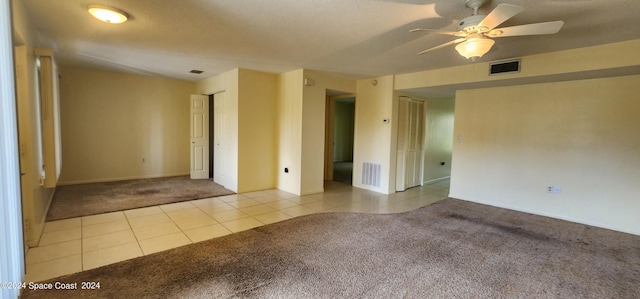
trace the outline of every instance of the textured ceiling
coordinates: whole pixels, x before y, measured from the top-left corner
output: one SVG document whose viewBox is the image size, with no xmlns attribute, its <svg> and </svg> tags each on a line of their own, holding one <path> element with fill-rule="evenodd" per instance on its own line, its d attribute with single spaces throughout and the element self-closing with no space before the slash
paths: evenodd
<svg viewBox="0 0 640 299">
<path fill-rule="evenodd" d="M 36 34 L 36 46 L 55 49 L 59 64 L 128 72 L 195 81 L 216 75 L 238 67 L 277 73 L 303 68 L 323 71 L 354 79 L 413 72 L 472 63 L 457 54 L 453 46 L 419 56 L 415 53 L 451 40 L 451 36 L 408 32 L 416 27 L 456 31 L 456 23 L 473 12 L 464 6 L 464 0 L 444 0 L 430 1 L 408 0 L 136 0 L 23 0 Z M 494 48 L 479 61 L 495 60 L 635 39 L 640 38 L 640 0 L 493 0 L 484 5 L 478 13 L 486 14 L 501 2 L 523 6 L 525 10 L 499 27 L 559 20 L 566 23 L 557 35 L 497 38 Z M 100 4 L 122 9 L 131 15 L 130 21 L 119 25 L 103 23 L 90 16 L 85 9 L 90 4 Z M 203 75 L 189 74 L 192 69 L 204 70 Z"/>
</svg>

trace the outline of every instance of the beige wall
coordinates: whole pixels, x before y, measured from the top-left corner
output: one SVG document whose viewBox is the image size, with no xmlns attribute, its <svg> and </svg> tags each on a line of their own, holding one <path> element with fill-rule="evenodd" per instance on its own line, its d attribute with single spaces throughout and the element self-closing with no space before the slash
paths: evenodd
<svg viewBox="0 0 640 299">
<path fill-rule="evenodd" d="M 276 83 L 277 75 L 255 71 L 240 69 L 239 73 L 238 86 L 238 114 L 238 148 L 239 154 L 238 164 L 238 192 L 247 192 L 275 188 L 277 184 L 276 179 L 277 165 L 276 110 L 277 87 Z"/>
<path fill-rule="evenodd" d="M 426 103 L 425 140 L 424 149 L 423 182 L 426 183 L 449 177 L 451 173 L 454 115 L 455 98 L 445 98 L 443 99 L 427 99 Z M 440 164 L 445 161 L 445 165 Z"/>
<path fill-rule="evenodd" d="M 278 188 L 285 191 L 300 195 L 322 192 L 324 183 L 325 117 L 325 106 L 327 99 L 327 89 L 349 93 L 355 93 L 355 81 L 337 77 L 316 71 L 300 69 L 278 75 L 278 178 Z M 314 84 L 307 85 L 303 84 L 305 79 L 311 80 Z M 284 173 L 284 167 L 289 168 L 289 173 Z"/>
<path fill-rule="evenodd" d="M 196 85 L 191 82 L 114 72 L 110 72 L 71 67 L 62 67 L 63 76 L 60 82 L 62 141 L 63 164 L 60 183 L 65 184 L 107 181 L 181 175 L 189 174 L 189 95 L 195 91 Z"/>
<path fill-rule="evenodd" d="M 350 94 L 355 93 L 356 89 L 356 81 L 333 76 L 325 73 L 311 70 L 304 70 L 304 77 L 314 81 L 313 86 L 304 86 L 303 90 L 302 121 L 301 186 L 301 194 L 310 194 L 324 191 L 325 139 L 325 112 L 327 97 L 327 89 Z"/>
<path fill-rule="evenodd" d="M 41 145 L 38 129 L 40 125 L 38 109 L 37 78 L 34 50 L 34 32 L 29 23 L 25 9 L 21 1 L 12 1 L 14 38 L 14 57 L 16 64 L 16 88 L 18 115 L 18 132 L 21 149 L 20 164 L 22 174 L 21 179 L 22 203 L 25 240 L 28 246 L 36 246 L 43 229 L 47 211 L 55 189 L 51 188 L 44 188 L 40 183 L 41 160 L 38 153 L 38 149 Z"/>
<path fill-rule="evenodd" d="M 319 72 L 301 69 L 277 75 L 242 69 L 235 70 L 198 82 L 198 93 L 208 94 L 224 91 L 234 107 L 229 111 L 229 122 L 227 135 L 230 137 L 228 159 L 231 163 L 230 168 L 236 167 L 236 172 L 230 171 L 230 176 L 237 179 L 224 187 L 239 192 L 245 192 L 276 187 L 281 190 L 297 194 L 306 194 L 322 192 L 323 188 L 324 146 L 324 113 L 327 89 L 342 91 L 348 93 L 355 93 L 355 81 L 336 77 Z M 304 77 L 314 80 L 313 86 L 304 86 Z M 284 168 L 289 169 L 288 173 L 284 173 Z"/>
<path fill-rule="evenodd" d="M 640 234 L 640 224 L 637 180 L 640 176 L 640 133 L 640 103 L 637 96 L 640 92 L 640 76 L 620 77 L 459 91 L 456 96 L 455 141 L 453 151 L 453 164 L 450 195 L 454 197 L 633 233 Z M 560 194 L 550 194 L 545 191 L 548 185 L 561 186 Z"/>
<path fill-rule="evenodd" d="M 354 141 L 353 185 L 357 187 L 387 194 L 395 192 L 395 181 L 396 163 L 395 158 L 397 125 L 395 121 L 397 114 L 397 97 L 394 93 L 394 76 L 385 76 L 366 80 L 361 80 L 357 82 L 355 125 L 354 132 L 355 136 Z M 381 186 L 371 186 L 362 184 L 362 162 L 376 163 L 381 165 Z M 390 123 L 384 123 L 383 119 L 389 119 Z"/>
<path fill-rule="evenodd" d="M 394 193 L 396 178 L 397 119 L 398 100 L 399 96 L 407 96 L 426 100 L 426 131 L 425 135 L 423 181 L 427 182 L 449 177 L 452 151 L 454 99 L 426 99 L 407 93 L 399 91 L 394 91 L 394 76 L 382 77 L 358 81 L 356 110 L 353 182 L 354 186 L 387 194 Z M 380 163 L 382 169 L 381 186 L 377 187 L 362 184 L 362 162 Z M 382 119 L 389 119 L 390 123 L 384 123 Z M 440 165 L 441 161 L 445 161 L 445 166 Z"/>
<path fill-rule="evenodd" d="M 594 225 L 639 234 L 637 188 L 633 188 L 632 178 L 639 176 L 637 155 L 638 141 L 638 103 L 632 100 L 638 92 L 638 77 L 612 77 L 613 74 L 636 74 L 640 61 L 637 54 L 640 40 L 617 43 L 523 57 L 521 73 L 487 76 L 488 62 L 400 75 L 395 76 L 395 88 L 409 92 L 413 89 L 436 87 L 453 88 L 459 90 L 456 94 L 454 136 L 450 196 Z M 561 194 L 547 194 L 547 185 L 560 185 Z"/>
<path fill-rule="evenodd" d="M 223 184 L 227 188 L 236 192 L 246 192 L 276 188 L 276 149 L 277 145 L 276 132 L 276 117 L 277 75 L 245 69 L 234 69 L 223 74 L 202 80 L 197 83 L 197 93 L 204 94 L 214 94 L 225 97 L 224 129 L 223 152 L 225 166 L 223 170 L 225 178 Z"/>
<path fill-rule="evenodd" d="M 220 141 L 223 154 L 223 164 L 221 178 L 214 178 L 214 180 L 228 189 L 237 192 L 238 190 L 238 77 L 239 69 L 232 70 L 197 82 L 197 93 L 206 95 L 215 94 L 214 101 L 223 100 L 224 118 L 221 122 L 223 123 L 224 129 L 221 133 L 224 137 Z"/>
<path fill-rule="evenodd" d="M 521 69 L 519 73 L 504 74 L 488 76 L 488 62 L 478 62 L 461 66 L 397 75 L 395 79 L 395 88 L 399 90 L 406 90 L 416 88 L 439 87 L 451 87 L 459 89 L 481 88 L 495 86 L 518 85 L 528 83 L 539 83 L 566 80 L 579 77 L 578 73 L 591 78 L 606 76 L 608 70 L 626 69 L 628 73 L 636 73 L 640 62 L 640 58 L 637 54 L 640 44 L 640 39 L 629 41 L 575 49 L 529 56 L 521 57 Z"/>
<path fill-rule="evenodd" d="M 295 194 L 301 194 L 302 140 L 302 109 L 303 87 L 303 70 L 299 69 L 278 75 L 277 131 L 278 141 L 278 150 L 277 183 L 278 189 Z M 288 173 L 283 172 L 286 167 L 288 169 Z"/>
<path fill-rule="evenodd" d="M 215 94 L 228 91 L 230 92 L 235 89 L 235 87 L 237 84 L 237 69 L 236 69 L 214 76 L 196 82 L 197 90 L 196 94 L 201 94 L 206 95 Z"/>
</svg>

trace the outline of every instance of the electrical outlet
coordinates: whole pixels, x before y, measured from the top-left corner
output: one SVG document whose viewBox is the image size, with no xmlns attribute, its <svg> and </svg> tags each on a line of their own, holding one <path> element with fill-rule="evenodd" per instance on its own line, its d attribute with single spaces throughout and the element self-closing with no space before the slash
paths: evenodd
<svg viewBox="0 0 640 299">
<path fill-rule="evenodd" d="M 547 185 L 546 189 L 546 193 L 553 194 L 560 194 L 561 192 L 561 187 L 556 185 Z"/>
</svg>

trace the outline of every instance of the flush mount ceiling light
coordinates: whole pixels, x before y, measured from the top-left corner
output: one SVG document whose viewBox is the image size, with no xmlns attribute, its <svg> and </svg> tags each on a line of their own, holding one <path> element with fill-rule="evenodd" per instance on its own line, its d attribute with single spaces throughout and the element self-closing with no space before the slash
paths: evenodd
<svg viewBox="0 0 640 299">
<path fill-rule="evenodd" d="M 105 6 L 92 4 L 88 6 L 88 12 L 96 18 L 104 22 L 108 23 L 117 24 L 125 22 L 129 17 L 127 13 L 123 11 L 118 9 Z"/>
</svg>

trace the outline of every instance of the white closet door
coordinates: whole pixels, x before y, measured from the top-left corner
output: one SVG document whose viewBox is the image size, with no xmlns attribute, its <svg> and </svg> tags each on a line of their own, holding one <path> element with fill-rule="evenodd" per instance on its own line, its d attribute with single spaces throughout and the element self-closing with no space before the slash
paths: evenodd
<svg viewBox="0 0 640 299">
<path fill-rule="evenodd" d="M 208 96 L 200 95 L 191 95 L 190 99 L 191 107 L 190 111 L 191 113 L 191 132 L 190 137 L 191 141 L 190 170 L 190 179 L 205 179 L 209 177 L 209 100 Z"/>
<path fill-rule="evenodd" d="M 226 155 L 226 141 L 227 143 L 226 133 L 228 129 L 226 125 L 227 121 L 225 117 L 229 112 L 229 106 L 225 91 L 214 95 L 214 132 L 213 136 L 214 140 L 214 165 L 213 180 L 218 184 L 226 186 L 226 182 L 227 176 L 225 172 L 230 167 L 227 167 L 227 159 L 223 159 Z"/>
<path fill-rule="evenodd" d="M 424 136 L 424 101 L 416 100 L 406 97 L 399 97 L 397 144 L 397 155 L 396 188 L 397 191 L 403 191 L 409 188 L 417 186 L 421 184 L 423 158 L 422 152 Z"/>
</svg>

